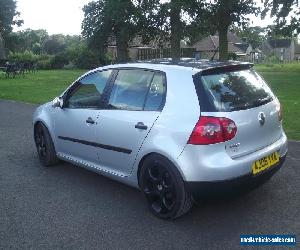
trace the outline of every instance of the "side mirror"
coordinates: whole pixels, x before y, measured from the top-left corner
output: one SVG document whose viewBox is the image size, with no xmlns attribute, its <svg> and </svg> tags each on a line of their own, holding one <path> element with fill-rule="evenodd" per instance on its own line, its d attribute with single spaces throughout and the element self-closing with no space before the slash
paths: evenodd
<svg viewBox="0 0 300 250">
<path fill-rule="evenodd" d="M 52 107 L 57 108 L 57 107 L 62 108 L 63 108 L 63 98 L 59 97 L 56 97 L 52 102 Z"/>
</svg>

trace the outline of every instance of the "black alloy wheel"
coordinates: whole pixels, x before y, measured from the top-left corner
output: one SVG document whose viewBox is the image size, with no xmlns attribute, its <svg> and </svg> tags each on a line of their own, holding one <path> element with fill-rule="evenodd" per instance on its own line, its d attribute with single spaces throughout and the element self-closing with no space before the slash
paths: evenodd
<svg viewBox="0 0 300 250">
<path fill-rule="evenodd" d="M 36 124 L 34 131 L 34 138 L 37 150 L 38 155 L 41 162 L 44 166 L 50 166 L 55 164 L 59 162 L 58 157 L 57 159 L 56 153 L 52 139 L 47 128 L 40 122 L 41 123 Z"/>
<path fill-rule="evenodd" d="M 153 165 L 148 168 L 145 174 L 146 181 L 145 182 L 144 190 L 143 190 L 146 197 L 152 208 L 156 213 L 161 214 L 166 214 L 170 213 L 175 205 L 177 195 L 176 194 L 175 187 L 170 174 L 166 168 L 162 166 L 157 165 Z"/>
<path fill-rule="evenodd" d="M 146 158 L 143 163 L 139 172 L 139 185 L 148 203 L 151 212 L 160 218 L 167 219 L 174 219 L 184 214 L 189 211 L 193 204 L 191 196 L 187 191 L 183 180 L 178 170 L 169 160 L 162 156 L 157 154 L 153 154 Z"/>
<path fill-rule="evenodd" d="M 47 149 L 45 137 L 43 129 L 44 128 L 40 125 L 38 126 L 37 127 L 35 136 L 35 140 L 38 154 L 40 158 L 45 160 L 47 152 Z"/>
</svg>

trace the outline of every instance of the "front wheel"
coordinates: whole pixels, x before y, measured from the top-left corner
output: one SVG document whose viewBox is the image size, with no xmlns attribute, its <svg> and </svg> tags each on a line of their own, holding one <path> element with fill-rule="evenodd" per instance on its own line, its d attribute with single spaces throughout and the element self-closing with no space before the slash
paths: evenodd
<svg viewBox="0 0 300 250">
<path fill-rule="evenodd" d="M 55 164 L 59 161 L 57 157 L 52 139 L 49 133 L 47 128 L 41 123 L 38 123 L 35 128 L 34 133 L 34 137 L 38 155 L 41 162 L 44 166 L 50 166 Z"/>
<path fill-rule="evenodd" d="M 177 168 L 166 158 L 160 155 L 151 155 L 145 159 L 141 167 L 139 175 L 139 181 L 140 187 L 145 196 L 152 213 L 160 218 L 167 219 L 174 219 L 181 216 L 189 211 L 193 204 L 191 196 L 187 191 L 185 187 L 184 182 Z"/>
</svg>

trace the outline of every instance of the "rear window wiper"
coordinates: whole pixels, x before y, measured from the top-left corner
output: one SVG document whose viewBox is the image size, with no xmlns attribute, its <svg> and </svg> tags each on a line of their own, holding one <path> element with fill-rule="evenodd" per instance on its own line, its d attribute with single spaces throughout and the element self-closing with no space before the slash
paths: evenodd
<svg viewBox="0 0 300 250">
<path fill-rule="evenodd" d="M 253 104 L 254 106 L 258 106 L 263 105 L 270 102 L 270 100 L 271 102 L 273 98 L 271 96 L 267 96 L 269 97 L 262 98 L 255 100 Z"/>
</svg>

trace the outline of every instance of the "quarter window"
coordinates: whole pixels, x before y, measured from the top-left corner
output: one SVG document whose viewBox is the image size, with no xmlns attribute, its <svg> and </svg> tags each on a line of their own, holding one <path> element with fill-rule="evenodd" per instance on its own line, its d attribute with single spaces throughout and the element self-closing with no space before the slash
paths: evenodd
<svg viewBox="0 0 300 250">
<path fill-rule="evenodd" d="M 109 77 L 110 77 L 112 70 L 107 70 L 105 71 L 97 72 L 89 75 L 83 78 L 78 82 L 75 90 L 71 93 L 67 99 L 66 103 L 66 107 L 75 109 L 78 108 L 101 108 L 101 98 L 105 87 Z"/>
<path fill-rule="evenodd" d="M 160 110 L 164 100 L 165 96 L 166 89 L 165 82 L 166 82 L 165 75 L 161 73 L 155 73 L 155 74 L 152 81 L 147 98 L 145 103 L 144 110 L 149 111 L 156 111 Z"/>
</svg>

